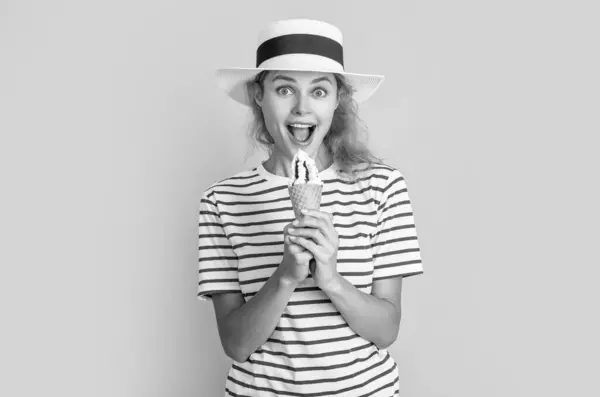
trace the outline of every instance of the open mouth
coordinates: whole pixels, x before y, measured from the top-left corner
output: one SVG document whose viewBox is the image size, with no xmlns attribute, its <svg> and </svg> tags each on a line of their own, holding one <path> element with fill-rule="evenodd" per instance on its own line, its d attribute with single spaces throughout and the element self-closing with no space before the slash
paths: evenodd
<svg viewBox="0 0 600 397">
<path fill-rule="evenodd" d="M 301 143 L 308 142 L 311 138 L 316 128 L 316 125 L 310 124 L 287 124 L 286 127 L 289 133 L 293 136 L 295 140 Z"/>
</svg>

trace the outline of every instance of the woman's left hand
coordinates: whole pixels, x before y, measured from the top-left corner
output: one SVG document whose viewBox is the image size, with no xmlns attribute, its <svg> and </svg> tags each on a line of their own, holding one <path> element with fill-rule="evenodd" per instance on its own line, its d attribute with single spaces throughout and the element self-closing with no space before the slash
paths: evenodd
<svg viewBox="0 0 600 397">
<path fill-rule="evenodd" d="M 333 225 L 333 217 L 331 214 L 316 210 L 307 209 L 303 216 L 292 223 L 293 230 L 288 229 L 294 243 L 303 247 L 312 253 L 316 264 L 312 276 L 317 286 L 322 287 L 326 285 L 338 275 L 337 270 L 337 253 L 339 244 L 338 235 Z"/>
</svg>

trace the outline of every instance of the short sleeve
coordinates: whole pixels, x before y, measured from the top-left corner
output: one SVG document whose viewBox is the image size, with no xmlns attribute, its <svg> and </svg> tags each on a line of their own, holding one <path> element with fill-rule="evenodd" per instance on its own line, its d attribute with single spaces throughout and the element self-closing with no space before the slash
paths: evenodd
<svg viewBox="0 0 600 397">
<path fill-rule="evenodd" d="M 419 244 L 412 207 L 404 176 L 395 168 L 391 173 L 383 190 L 377 211 L 378 220 L 375 234 L 371 236 L 372 252 L 374 267 L 373 279 L 377 280 L 400 276 L 405 277 L 421 274 L 423 270 Z"/>
<path fill-rule="evenodd" d="M 241 292 L 238 275 L 238 260 L 229 240 L 225 233 L 215 200 L 214 193 L 205 193 L 200 202 L 198 237 L 198 266 L 199 270 L 198 289 L 198 299 L 204 301 L 212 301 L 212 295 L 218 293 Z"/>
</svg>

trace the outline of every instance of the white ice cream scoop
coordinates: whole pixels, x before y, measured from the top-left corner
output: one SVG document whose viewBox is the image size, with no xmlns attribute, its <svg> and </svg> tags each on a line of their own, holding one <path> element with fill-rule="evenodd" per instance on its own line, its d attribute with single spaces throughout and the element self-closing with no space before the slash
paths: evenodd
<svg viewBox="0 0 600 397">
<path fill-rule="evenodd" d="M 315 184 L 322 185 L 323 183 L 318 175 L 318 169 L 315 162 L 307 153 L 300 149 L 299 148 L 293 159 L 291 167 L 291 176 L 289 186 L 300 184 Z"/>
</svg>

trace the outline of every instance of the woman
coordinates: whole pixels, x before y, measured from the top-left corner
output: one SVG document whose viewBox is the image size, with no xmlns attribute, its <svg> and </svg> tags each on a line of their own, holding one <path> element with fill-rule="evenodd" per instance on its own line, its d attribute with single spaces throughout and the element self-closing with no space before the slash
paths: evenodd
<svg viewBox="0 0 600 397">
<path fill-rule="evenodd" d="M 401 288 L 403 278 L 423 272 L 414 220 L 404 178 L 398 170 L 376 160 L 357 139 L 360 131 L 355 103 L 367 99 L 383 80 L 382 76 L 344 73 L 341 31 L 328 23 L 309 20 L 284 20 L 270 25 L 260 34 L 256 68 L 219 70 L 219 83 L 230 97 L 252 109 L 255 119 L 253 133 L 257 141 L 269 148 L 270 157 L 256 167 L 214 184 L 205 191 L 201 201 L 199 231 L 199 299 L 213 302 L 220 337 L 225 353 L 234 361 L 226 381 L 226 396 L 391 396 L 399 393 L 399 379 L 396 363 L 386 349 L 397 337 L 401 315 Z M 295 220 L 288 191 L 292 160 L 299 148 L 315 160 L 324 184 L 320 210 L 309 210 Z M 313 273 L 308 269 L 311 259 L 316 263 Z"/>
</svg>

